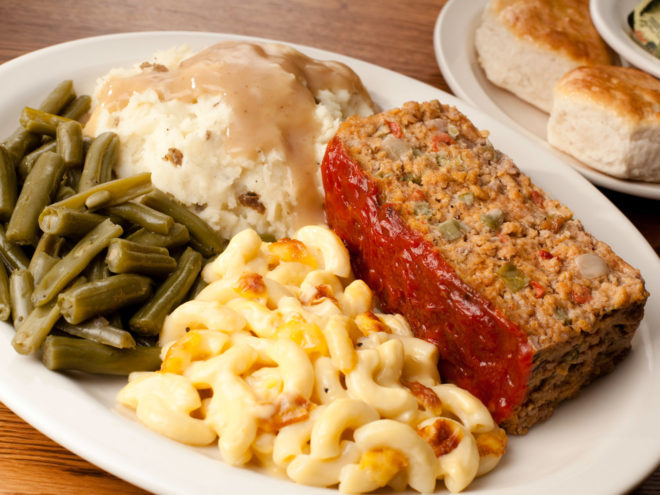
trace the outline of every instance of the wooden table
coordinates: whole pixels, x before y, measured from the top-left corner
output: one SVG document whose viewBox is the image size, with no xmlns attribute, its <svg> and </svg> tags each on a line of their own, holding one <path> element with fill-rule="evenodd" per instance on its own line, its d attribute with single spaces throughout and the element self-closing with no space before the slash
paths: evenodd
<svg viewBox="0 0 660 495">
<path fill-rule="evenodd" d="M 397 71 L 449 92 L 448 87 L 436 64 L 432 44 L 432 27 L 445 0 L 221 0 L 163 0 L 146 3 L 142 0 L 87 1 L 69 0 L 1 0 L 0 5 L 0 63 L 42 47 L 79 38 L 123 31 L 170 30 L 212 31 L 265 37 L 308 45 L 359 58 Z M 0 494 L 70 494 L 139 493 L 143 491 L 102 471 L 46 438 L 0 404 Z M 660 254 L 660 202 L 602 190 L 625 213 Z M 638 494 L 660 493 L 660 468 L 632 493 Z"/>
</svg>

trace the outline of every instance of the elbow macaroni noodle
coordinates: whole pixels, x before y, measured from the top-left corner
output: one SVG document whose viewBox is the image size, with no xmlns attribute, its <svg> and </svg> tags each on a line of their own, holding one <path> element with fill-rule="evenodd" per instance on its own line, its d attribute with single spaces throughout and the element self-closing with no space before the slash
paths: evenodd
<svg viewBox="0 0 660 495">
<path fill-rule="evenodd" d="M 136 410 L 137 418 L 150 428 L 177 441 L 193 445 L 217 443 L 224 460 L 238 466 L 253 461 L 279 470 L 298 483 L 319 486 L 338 486 L 342 492 L 361 493 L 387 486 L 399 491 L 407 485 L 421 492 L 433 491 L 439 478 L 451 492 L 463 490 L 474 478 L 493 469 L 505 451 L 507 438 L 478 399 L 454 385 L 439 383 L 436 346 L 414 337 L 403 316 L 374 313 L 372 293 L 364 282 L 352 279 L 349 256 L 340 239 L 325 226 L 306 226 L 293 237 L 268 244 L 250 229 L 236 235 L 223 253 L 202 270 L 208 285 L 194 300 L 182 304 L 166 318 L 160 337 L 164 358 L 159 372 L 132 374 L 117 401 Z"/>
</svg>

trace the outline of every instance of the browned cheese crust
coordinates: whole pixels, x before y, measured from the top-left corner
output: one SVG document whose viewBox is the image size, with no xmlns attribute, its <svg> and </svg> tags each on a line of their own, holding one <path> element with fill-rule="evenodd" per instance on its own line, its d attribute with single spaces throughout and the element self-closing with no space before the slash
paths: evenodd
<svg viewBox="0 0 660 495">
<path fill-rule="evenodd" d="M 631 338 L 642 317 L 647 294 L 639 272 L 615 254 L 609 246 L 593 237 L 567 207 L 551 198 L 516 167 L 509 157 L 494 148 L 487 138 L 488 133 L 479 130 L 456 109 L 434 101 L 422 104 L 410 102 L 400 108 L 364 119 L 351 118 L 340 128 L 338 136 L 361 167 L 378 185 L 380 204 L 391 204 L 410 228 L 422 233 L 451 265 L 461 279 L 477 290 L 526 333 L 534 351 L 533 367 L 525 401 L 504 425 L 511 433 L 524 433 L 531 425 L 548 417 L 559 402 L 575 395 L 581 387 L 607 371 L 629 350 Z M 593 253 L 605 262 L 607 273 L 591 278 L 585 276 L 577 257 Z M 452 239 L 447 238 L 447 221 L 454 227 L 449 232 Z"/>
</svg>

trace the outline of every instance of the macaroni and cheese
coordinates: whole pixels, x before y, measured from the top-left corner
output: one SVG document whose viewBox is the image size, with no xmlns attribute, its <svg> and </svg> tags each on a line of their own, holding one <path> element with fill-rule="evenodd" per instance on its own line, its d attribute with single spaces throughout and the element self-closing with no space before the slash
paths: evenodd
<svg viewBox="0 0 660 495">
<path fill-rule="evenodd" d="M 182 305 L 167 317 L 159 339 L 164 352 L 161 370 L 151 373 L 134 373 L 118 396 L 119 402 L 134 409 L 140 421 L 161 434 L 191 445 L 208 445 L 217 441 L 223 459 L 236 466 L 254 462 L 283 472 L 298 483 L 319 486 L 335 486 L 348 493 L 370 492 L 384 486 L 399 490 L 409 486 L 421 492 L 433 491 L 439 478 L 451 492 L 461 491 L 476 477 L 493 469 L 505 451 L 507 438 L 483 404 L 467 392 L 451 384 L 441 384 L 437 369 L 437 351 L 434 345 L 414 337 L 404 317 L 375 312 L 372 292 L 363 281 L 352 278 L 349 256 L 340 239 L 325 226 L 305 226 L 293 238 L 264 243 L 254 230 L 245 230 L 233 237 L 224 253 L 204 268 L 203 276 L 209 285 L 193 300 Z"/>
</svg>

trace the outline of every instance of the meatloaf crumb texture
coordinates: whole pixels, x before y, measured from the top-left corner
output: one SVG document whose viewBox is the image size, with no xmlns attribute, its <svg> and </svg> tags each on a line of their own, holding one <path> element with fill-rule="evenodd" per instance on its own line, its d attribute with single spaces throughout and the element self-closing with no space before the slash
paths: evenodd
<svg viewBox="0 0 660 495">
<path fill-rule="evenodd" d="M 594 238 L 566 206 L 551 198 L 516 167 L 510 158 L 492 146 L 487 133 L 479 130 L 455 108 L 434 101 L 425 103 L 407 103 L 403 107 L 366 118 L 351 118 L 340 127 L 335 140 L 349 157 L 357 163 L 369 182 L 375 186 L 379 206 L 393 210 L 408 229 L 419 234 L 448 264 L 460 279 L 483 297 L 499 314 L 523 331 L 532 350 L 533 359 L 523 398 L 502 421 L 509 433 L 525 433 L 531 425 L 548 417 L 560 402 L 575 395 L 584 385 L 613 368 L 614 364 L 628 352 L 631 339 L 643 315 L 643 307 L 648 295 L 639 272 L 616 255 L 608 245 Z M 365 259 L 360 259 L 360 231 L 364 226 L 355 224 L 352 232 L 339 232 L 356 258 L 356 274 L 379 287 L 378 275 Z M 326 187 L 326 214 L 332 227 L 338 216 L 327 207 L 336 192 L 326 177 L 328 169 L 324 160 L 324 183 Z M 586 254 L 597 261 L 595 272 L 581 264 Z M 400 311 L 405 307 L 385 298 L 386 311 Z M 400 282 L 405 283 L 406 274 L 400 274 Z"/>
</svg>

